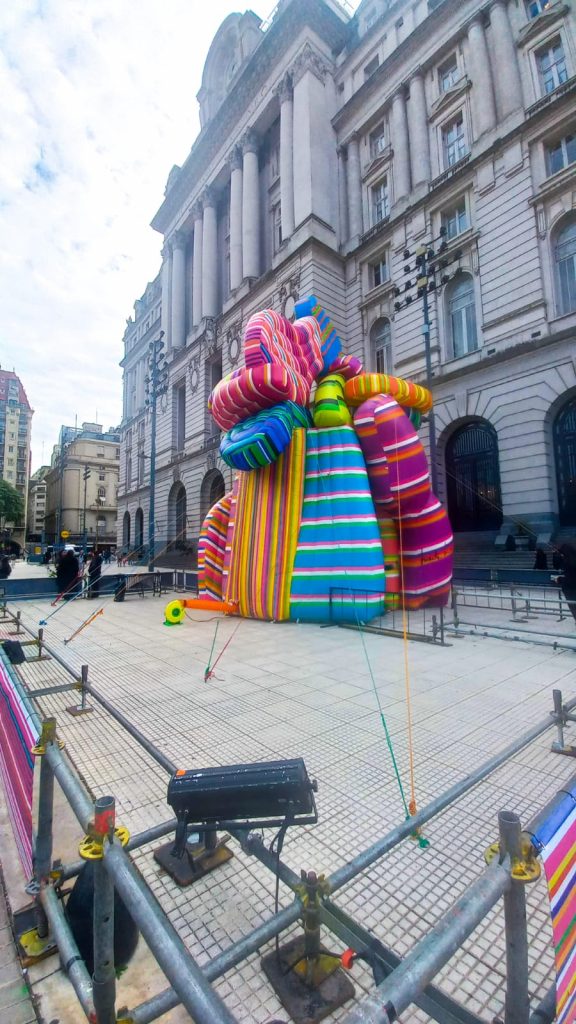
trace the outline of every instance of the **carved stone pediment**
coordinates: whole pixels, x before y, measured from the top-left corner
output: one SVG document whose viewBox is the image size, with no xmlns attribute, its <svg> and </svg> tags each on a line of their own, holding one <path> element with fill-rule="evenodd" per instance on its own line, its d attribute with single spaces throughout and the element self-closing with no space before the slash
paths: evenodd
<svg viewBox="0 0 576 1024">
<path fill-rule="evenodd" d="M 470 89 L 472 84 L 470 79 L 466 76 L 462 76 L 451 88 L 442 93 L 440 97 L 432 104 L 429 121 L 433 121 L 451 106 L 455 99 L 463 94 Z"/>
<path fill-rule="evenodd" d="M 545 10 L 535 18 L 531 19 L 520 31 L 517 46 L 521 47 L 540 34 L 547 31 L 553 25 L 561 20 L 569 11 L 569 6 L 562 2 L 554 2 Z"/>
<path fill-rule="evenodd" d="M 293 65 L 291 69 L 291 76 L 294 86 L 298 82 L 303 75 L 308 71 L 312 72 L 321 82 L 324 82 L 329 69 L 327 64 L 322 55 L 307 42 L 296 57 Z"/>
</svg>

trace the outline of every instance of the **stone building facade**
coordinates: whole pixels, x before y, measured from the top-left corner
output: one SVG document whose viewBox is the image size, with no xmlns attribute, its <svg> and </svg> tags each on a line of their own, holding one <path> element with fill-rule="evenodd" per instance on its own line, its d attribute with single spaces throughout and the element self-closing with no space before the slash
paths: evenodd
<svg viewBox="0 0 576 1024">
<path fill-rule="evenodd" d="M 50 466 L 42 466 L 30 476 L 28 498 L 26 540 L 32 543 L 39 543 L 43 541 L 45 534 L 46 497 L 47 490 L 46 477 L 50 469 Z"/>
<path fill-rule="evenodd" d="M 30 471 L 32 410 L 24 388 L 17 373 L 0 369 L 0 476 L 19 493 L 23 501 L 24 513 L 20 522 L 14 523 L 3 523 L 3 535 L 1 539 L 4 546 L 17 552 L 23 546 L 26 533 L 26 517 Z"/>
<path fill-rule="evenodd" d="M 426 380 L 422 301 L 404 301 L 415 280 L 414 253 L 424 246 L 438 270 L 429 296 L 431 383 L 435 398 L 436 456 L 439 496 L 446 500 L 456 532 L 492 530 L 494 538 L 525 529 L 544 539 L 563 530 L 576 532 L 576 17 L 572 6 L 557 0 L 364 0 L 351 19 L 335 0 L 282 0 L 267 27 L 251 12 L 229 15 L 217 33 L 207 57 L 199 97 L 202 128 L 184 165 L 170 171 L 164 200 L 151 224 L 164 237 L 163 260 L 156 289 L 154 330 L 163 329 L 170 378 L 159 408 L 156 496 L 157 532 L 167 546 L 195 540 L 208 506 L 231 486 L 231 472 L 218 457 L 218 436 L 205 407 L 214 382 L 240 364 L 243 326 L 256 310 L 269 306 L 291 317 L 295 299 L 314 292 L 330 313 L 349 353 L 362 357 L 366 368 Z M 146 354 L 137 365 L 126 350 L 120 528 L 139 514 L 146 520 L 148 499 L 145 485 L 136 493 L 134 459 L 129 477 L 126 439 L 142 421 L 143 449 L 148 445 L 142 386 Z"/>
<path fill-rule="evenodd" d="M 46 486 L 45 540 L 48 544 L 60 546 L 67 543 L 115 549 L 116 542 L 117 500 L 120 454 L 120 430 L 111 429 L 105 432 L 100 424 L 84 422 L 81 427 L 61 427 L 59 441 L 54 447 L 50 468 L 45 478 Z M 62 538 L 62 531 L 68 535 Z"/>
</svg>

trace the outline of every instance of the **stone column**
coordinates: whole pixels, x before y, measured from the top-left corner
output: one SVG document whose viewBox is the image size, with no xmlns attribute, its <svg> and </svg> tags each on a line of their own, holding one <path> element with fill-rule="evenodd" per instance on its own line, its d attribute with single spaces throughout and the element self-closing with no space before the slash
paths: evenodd
<svg viewBox="0 0 576 1024">
<path fill-rule="evenodd" d="M 198 327 L 202 318 L 202 261 L 203 239 L 203 211 L 201 202 L 197 202 L 193 208 L 194 230 L 193 259 L 193 325 Z"/>
<path fill-rule="evenodd" d="M 357 135 L 353 135 L 347 145 L 347 182 L 349 239 L 359 238 L 363 231 L 362 214 L 362 196 L 361 173 L 359 149 L 359 140 Z"/>
<path fill-rule="evenodd" d="M 392 135 L 393 157 L 394 189 L 394 203 L 410 193 L 410 165 L 408 132 L 405 95 L 402 88 L 394 96 L 392 104 Z"/>
<path fill-rule="evenodd" d="M 342 245 L 350 238 L 348 212 L 347 185 L 347 171 L 346 162 L 344 158 L 344 150 L 341 146 L 338 150 L 338 181 L 339 203 L 339 236 L 338 240 Z"/>
<path fill-rule="evenodd" d="M 171 314 L 171 347 L 175 349 L 185 346 L 185 281 L 186 259 L 186 237 L 183 232 L 176 232 L 171 240 L 172 250 L 172 291 Z"/>
<path fill-rule="evenodd" d="M 260 273 L 260 254 L 259 250 L 260 234 L 260 205 L 258 155 L 258 140 L 255 132 L 249 130 L 242 142 L 243 158 L 242 232 L 243 260 L 243 278 L 257 278 Z"/>
<path fill-rule="evenodd" d="M 230 159 L 231 171 L 230 198 L 230 288 L 232 292 L 239 287 L 243 278 L 242 255 L 242 194 L 243 186 L 242 153 L 237 146 L 233 152 Z"/>
<path fill-rule="evenodd" d="M 476 16 L 468 28 L 468 41 L 471 70 L 472 94 L 475 117 L 475 137 L 477 138 L 494 127 L 496 123 L 496 117 L 493 87 L 488 50 L 483 22 L 481 16 Z"/>
<path fill-rule="evenodd" d="M 293 149 L 293 96 L 291 75 L 286 74 L 282 80 L 277 90 L 280 104 L 280 185 L 282 236 L 283 240 L 290 238 L 294 230 L 294 185 L 293 162 L 294 158 Z"/>
<path fill-rule="evenodd" d="M 410 98 L 408 110 L 409 120 L 409 138 L 413 187 L 421 183 L 430 181 L 431 173 L 428 119 L 423 74 L 418 70 L 410 82 Z"/>
<path fill-rule="evenodd" d="M 217 228 L 216 201 L 213 191 L 208 187 L 203 196 L 203 235 L 202 258 L 202 318 L 217 316 L 218 279 L 217 274 Z"/>
<path fill-rule="evenodd" d="M 490 12 L 492 31 L 491 49 L 493 58 L 494 80 L 498 110 L 501 118 L 505 117 L 510 113 L 523 105 L 522 89 L 517 52 L 505 0 L 498 0 L 493 5 Z"/>
<path fill-rule="evenodd" d="M 162 291 L 161 312 L 161 328 L 164 333 L 164 340 L 166 353 L 172 348 L 171 336 L 171 289 L 172 267 L 172 253 L 170 245 L 165 244 L 162 250 L 161 287 Z"/>
<path fill-rule="evenodd" d="M 337 177 L 336 150 L 334 132 L 331 122 L 331 108 L 328 94 L 331 90 L 330 75 L 331 71 L 324 58 L 310 43 L 306 43 L 295 59 L 291 69 L 293 88 L 294 212 L 295 226 L 299 226 L 311 216 L 316 217 L 334 230 L 337 218 Z"/>
</svg>

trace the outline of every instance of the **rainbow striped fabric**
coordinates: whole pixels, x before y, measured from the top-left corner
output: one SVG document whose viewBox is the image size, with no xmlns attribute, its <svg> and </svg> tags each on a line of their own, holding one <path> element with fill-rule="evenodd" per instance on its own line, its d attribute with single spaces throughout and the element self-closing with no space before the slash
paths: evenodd
<svg viewBox="0 0 576 1024">
<path fill-rule="evenodd" d="M 4 653 L 0 650 L 0 773 L 3 783 L 10 817 L 17 847 L 26 878 L 32 878 L 32 808 L 34 760 L 30 750 L 37 743 L 39 735 L 32 718 L 32 709 L 24 697 L 21 688 L 15 684 L 11 667 Z"/>
<path fill-rule="evenodd" d="M 324 368 L 330 368 L 335 360 L 339 357 L 342 347 L 340 339 L 333 324 L 325 310 L 313 294 L 295 303 L 295 314 L 297 318 L 315 317 L 318 322 L 321 333 L 321 349 Z"/>
<path fill-rule="evenodd" d="M 310 425 L 310 415 L 306 409 L 291 402 L 283 402 L 249 417 L 230 429 L 223 437 L 220 444 L 220 454 L 225 464 L 242 471 L 248 471 L 268 465 L 275 461 L 290 442 L 295 426 L 306 427 Z"/>
<path fill-rule="evenodd" d="M 284 620 L 290 617 L 290 588 L 302 503 L 306 449 L 306 431 L 301 427 L 294 431 L 291 443 L 274 463 L 264 468 L 239 475 L 234 521 L 234 530 L 230 546 L 230 556 L 226 558 L 228 573 L 226 600 L 239 603 L 239 615 L 263 619 Z"/>
<path fill-rule="evenodd" d="M 563 792 L 546 821 L 531 838 L 542 859 L 548 884 L 549 893 L 556 967 L 556 996 L 557 1024 L 575 1024 L 576 1020 L 576 783 Z"/>
<path fill-rule="evenodd" d="M 300 530 L 292 580 L 290 618 L 311 621 L 339 620 L 354 621 L 356 616 L 364 621 L 384 612 L 385 578 L 382 547 L 364 459 L 353 426 L 307 430 L 306 471 Z"/>
<path fill-rule="evenodd" d="M 221 600 L 222 596 L 222 580 L 228 528 L 232 498 L 232 494 L 228 494 L 212 507 L 205 518 L 200 534 L 198 548 L 198 585 L 199 593 Z"/>
</svg>

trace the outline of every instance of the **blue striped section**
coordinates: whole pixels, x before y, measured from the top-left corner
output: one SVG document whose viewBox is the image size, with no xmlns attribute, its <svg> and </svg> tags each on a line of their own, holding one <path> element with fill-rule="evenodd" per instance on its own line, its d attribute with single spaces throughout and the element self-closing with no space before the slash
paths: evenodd
<svg viewBox="0 0 576 1024">
<path fill-rule="evenodd" d="M 356 616 L 364 622 L 384 612 L 385 577 L 381 542 L 364 459 L 353 427 L 340 427 L 308 430 L 303 506 L 291 590 L 290 618 L 311 621 L 328 621 L 330 617 L 330 592 L 333 591 L 332 620 L 355 621 Z"/>
</svg>

